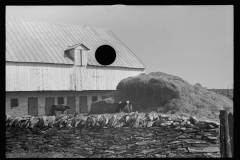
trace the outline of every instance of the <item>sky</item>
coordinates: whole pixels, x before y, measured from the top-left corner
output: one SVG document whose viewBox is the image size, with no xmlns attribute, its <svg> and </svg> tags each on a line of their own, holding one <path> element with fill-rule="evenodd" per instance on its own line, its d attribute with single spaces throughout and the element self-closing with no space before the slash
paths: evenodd
<svg viewBox="0 0 240 160">
<path fill-rule="evenodd" d="M 146 66 L 146 73 L 154 72 L 158 71 L 177 76 L 182 78 L 193 85 L 199 83 L 204 87 L 210 88 L 223 89 L 233 88 L 233 5 L 211 5 L 191 6 L 177 5 L 155 6 L 101 5 L 95 6 L 6 6 L 6 16 L 23 18 L 56 23 L 72 24 L 98 28 L 106 28 L 111 30 Z"/>
</svg>

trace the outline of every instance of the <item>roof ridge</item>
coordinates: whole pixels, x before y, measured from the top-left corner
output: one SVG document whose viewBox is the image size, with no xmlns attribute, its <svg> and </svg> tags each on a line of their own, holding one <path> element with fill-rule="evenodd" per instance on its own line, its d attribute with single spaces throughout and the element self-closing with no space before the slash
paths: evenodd
<svg viewBox="0 0 240 160">
<path fill-rule="evenodd" d="M 54 22 L 50 22 L 38 20 L 25 18 L 15 17 L 10 16 L 6 16 L 6 18 L 20 19 L 25 20 L 29 20 L 33 21 L 42 22 L 54 24 L 69 25 L 76 26 L 84 28 L 91 28 L 98 29 L 111 30 L 107 28 L 100 28 L 85 26 L 86 25 L 83 26 L 75 24 L 64 23 Z"/>
</svg>

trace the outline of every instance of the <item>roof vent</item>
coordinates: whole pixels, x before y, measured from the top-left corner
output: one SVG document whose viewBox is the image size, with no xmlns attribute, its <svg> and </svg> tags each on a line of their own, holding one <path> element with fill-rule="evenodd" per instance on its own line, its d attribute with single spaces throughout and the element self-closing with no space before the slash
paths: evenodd
<svg viewBox="0 0 240 160">
<path fill-rule="evenodd" d="M 64 52 L 64 56 L 72 60 L 73 62 L 74 60 L 74 65 L 82 66 L 86 66 L 87 64 L 88 57 L 86 51 L 90 50 L 84 45 L 82 44 L 75 44 L 77 45 L 69 46 Z"/>
</svg>

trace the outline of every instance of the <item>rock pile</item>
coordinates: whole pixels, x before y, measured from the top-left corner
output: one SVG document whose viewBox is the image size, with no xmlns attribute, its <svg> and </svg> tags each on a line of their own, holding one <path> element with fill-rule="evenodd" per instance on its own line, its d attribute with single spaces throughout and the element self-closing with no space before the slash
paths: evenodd
<svg viewBox="0 0 240 160">
<path fill-rule="evenodd" d="M 7 133 L 7 141 L 6 152 L 9 152 L 15 148 L 28 149 L 41 149 L 48 152 L 55 151 L 61 152 L 63 156 L 67 154 L 70 157 L 124 157 L 128 158 L 133 157 L 154 157 L 158 158 L 165 157 L 220 157 L 219 150 L 219 123 L 211 121 L 200 121 L 195 117 L 181 117 L 177 115 L 164 115 L 153 112 L 148 114 L 135 112 L 130 114 L 108 115 L 80 116 L 74 117 L 70 115 L 64 115 L 60 117 L 19 117 L 14 118 L 6 117 Z M 39 127 L 37 134 L 31 131 Z"/>
</svg>

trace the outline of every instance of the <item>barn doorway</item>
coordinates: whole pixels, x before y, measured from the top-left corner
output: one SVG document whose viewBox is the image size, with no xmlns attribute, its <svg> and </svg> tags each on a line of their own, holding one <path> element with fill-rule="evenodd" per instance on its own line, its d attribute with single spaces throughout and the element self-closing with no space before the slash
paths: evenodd
<svg viewBox="0 0 240 160">
<path fill-rule="evenodd" d="M 67 97 L 67 105 L 72 109 L 68 109 L 67 112 L 69 114 L 74 114 L 74 113 L 76 110 L 75 97 Z"/>
<path fill-rule="evenodd" d="M 36 97 L 31 97 L 33 98 L 28 98 L 28 115 L 37 116 L 38 116 L 38 98 Z"/>
<path fill-rule="evenodd" d="M 52 116 L 52 105 L 54 105 L 54 97 L 46 97 L 45 100 L 45 115 L 50 116 Z"/>
<path fill-rule="evenodd" d="M 87 105 L 87 96 L 80 96 L 79 99 L 79 112 L 82 113 L 87 113 L 88 112 Z"/>
</svg>

